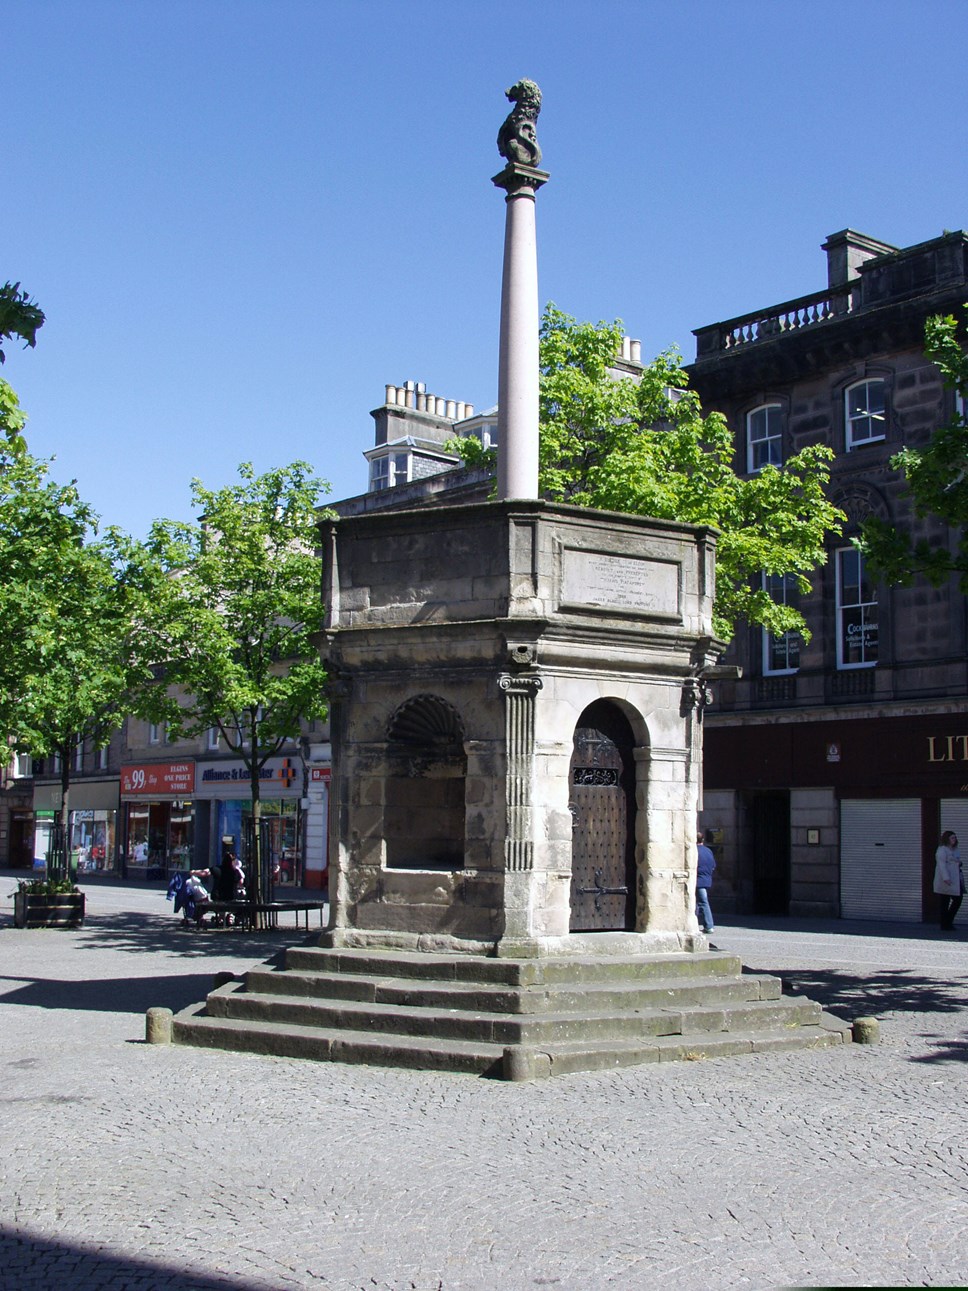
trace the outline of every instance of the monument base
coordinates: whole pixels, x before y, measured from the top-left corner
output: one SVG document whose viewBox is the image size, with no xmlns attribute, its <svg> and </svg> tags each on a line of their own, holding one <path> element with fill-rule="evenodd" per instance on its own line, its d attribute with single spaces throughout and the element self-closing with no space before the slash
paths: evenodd
<svg viewBox="0 0 968 1291">
<path fill-rule="evenodd" d="M 626 956 L 705 951 L 709 948 L 708 938 L 701 933 L 675 932 L 618 932 L 539 937 L 504 937 L 489 943 L 436 934 L 362 930 L 347 928 L 334 928 L 322 933 L 319 942 L 320 947 L 335 949 L 349 948 L 398 950 L 419 953 L 473 955 L 506 959 L 590 956 Z"/>
<path fill-rule="evenodd" d="M 460 1072 L 516 1081 L 639 1064 L 846 1044 L 851 1039 L 850 1025 L 823 1013 L 817 1002 L 783 994 L 777 977 L 743 971 L 738 957 L 716 952 L 631 954 L 621 951 L 621 939 L 610 939 L 612 955 L 596 937 L 594 954 L 578 953 L 579 938 L 568 940 L 572 954 L 516 958 L 369 948 L 290 947 L 283 972 L 268 964 L 210 992 L 205 1004 L 186 1009 L 173 1022 L 173 1042 L 309 1059 Z"/>
</svg>

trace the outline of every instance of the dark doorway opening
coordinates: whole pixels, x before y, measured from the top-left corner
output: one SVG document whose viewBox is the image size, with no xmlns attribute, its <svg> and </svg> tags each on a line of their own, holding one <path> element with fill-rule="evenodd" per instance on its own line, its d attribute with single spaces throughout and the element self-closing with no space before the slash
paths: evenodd
<svg viewBox="0 0 968 1291">
<path fill-rule="evenodd" d="M 753 877 L 753 913 L 765 915 L 788 915 L 790 899 L 790 800 L 789 791 L 755 793 L 748 806 L 752 847 Z"/>
</svg>

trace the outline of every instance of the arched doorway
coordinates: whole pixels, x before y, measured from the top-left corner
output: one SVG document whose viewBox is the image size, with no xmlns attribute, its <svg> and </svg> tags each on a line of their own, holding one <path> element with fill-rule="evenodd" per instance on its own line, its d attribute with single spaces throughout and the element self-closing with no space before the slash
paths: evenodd
<svg viewBox="0 0 968 1291">
<path fill-rule="evenodd" d="M 617 706 L 607 701 L 596 701 L 583 712 L 576 726 L 569 778 L 573 836 L 570 931 L 630 930 L 635 927 L 635 791 L 634 736 L 630 723 Z"/>
</svg>

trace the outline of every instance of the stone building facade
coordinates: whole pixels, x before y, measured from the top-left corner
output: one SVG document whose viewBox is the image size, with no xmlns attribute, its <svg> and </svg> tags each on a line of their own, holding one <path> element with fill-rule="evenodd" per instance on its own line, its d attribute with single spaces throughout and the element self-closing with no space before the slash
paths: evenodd
<svg viewBox="0 0 968 1291">
<path fill-rule="evenodd" d="M 818 442 L 834 448 L 830 494 L 849 519 L 801 605 L 812 639 L 772 638 L 757 629 L 740 630 L 726 657 L 744 668 L 741 680 L 720 685 L 706 719 L 703 825 L 712 830 L 719 856 L 717 904 L 748 912 L 919 920 L 934 917 L 933 858 L 942 827 L 968 837 L 968 608 L 955 580 L 937 590 L 918 580 L 907 589 L 873 583 L 849 539 L 871 513 L 943 544 L 950 535 L 934 521 L 913 518 L 903 481 L 888 461 L 903 445 L 922 446 L 955 411 L 954 396 L 923 352 L 924 324 L 929 315 L 959 313 L 968 298 L 968 235 L 959 231 L 901 250 L 847 229 L 827 239 L 828 284 L 819 292 L 700 329 L 691 377 L 706 411 L 723 411 L 735 432 L 737 470 L 750 473 Z M 774 579 L 766 586 L 775 598 L 797 595 L 789 581 Z"/>
</svg>

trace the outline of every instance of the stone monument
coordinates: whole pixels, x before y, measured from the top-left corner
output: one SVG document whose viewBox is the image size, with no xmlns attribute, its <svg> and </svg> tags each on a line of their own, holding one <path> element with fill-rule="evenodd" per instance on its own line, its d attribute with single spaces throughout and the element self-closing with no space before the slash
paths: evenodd
<svg viewBox="0 0 968 1291">
<path fill-rule="evenodd" d="M 693 847 L 700 769 L 697 698 L 701 676 L 720 649 L 711 628 L 715 536 L 708 530 L 551 504 L 538 499 L 539 339 L 535 196 L 547 179 L 535 130 L 542 95 L 535 83 L 523 79 L 506 92 L 514 104 L 497 137 L 506 166 L 492 181 L 507 194 L 500 332 L 497 502 L 346 517 L 325 526 L 324 585 L 330 611 L 324 649 L 332 675 L 331 946 L 375 945 L 507 955 L 594 951 L 677 951 L 703 944 L 693 910 Z"/>
<path fill-rule="evenodd" d="M 544 181 L 535 129 L 541 92 L 523 80 L 506 93 L 516 103 L 498 137 L 507 166 L 493 181 L 508 194 L 500 344 L 499 484 L 497 501 L 451 505 L 366 512 L 323 524 L 323 589 L 329 611 L 321 646 L 329 663 L 333 757 L 331 804 L 331 920 L 318 946 L 291 946 L 282 972 L 256 968 L 173 1019 L 174 1041 L 320 1059 L 458 1070 L 522 1080 L 597 1067 L 840 1043 L 848 1028 L 825 1023 L 818 1004 L 781 998 L 778 979 L 742 972 L 739 958 L 710 952 L 695 918 L 695 828 L 701 765 L 700 717 L 707 679 L 721 648 L 712 636 L 715 535 L 706 529 L 547 503 L 538 498 L 538 331 L 534 195 Z"/>
</svg>

